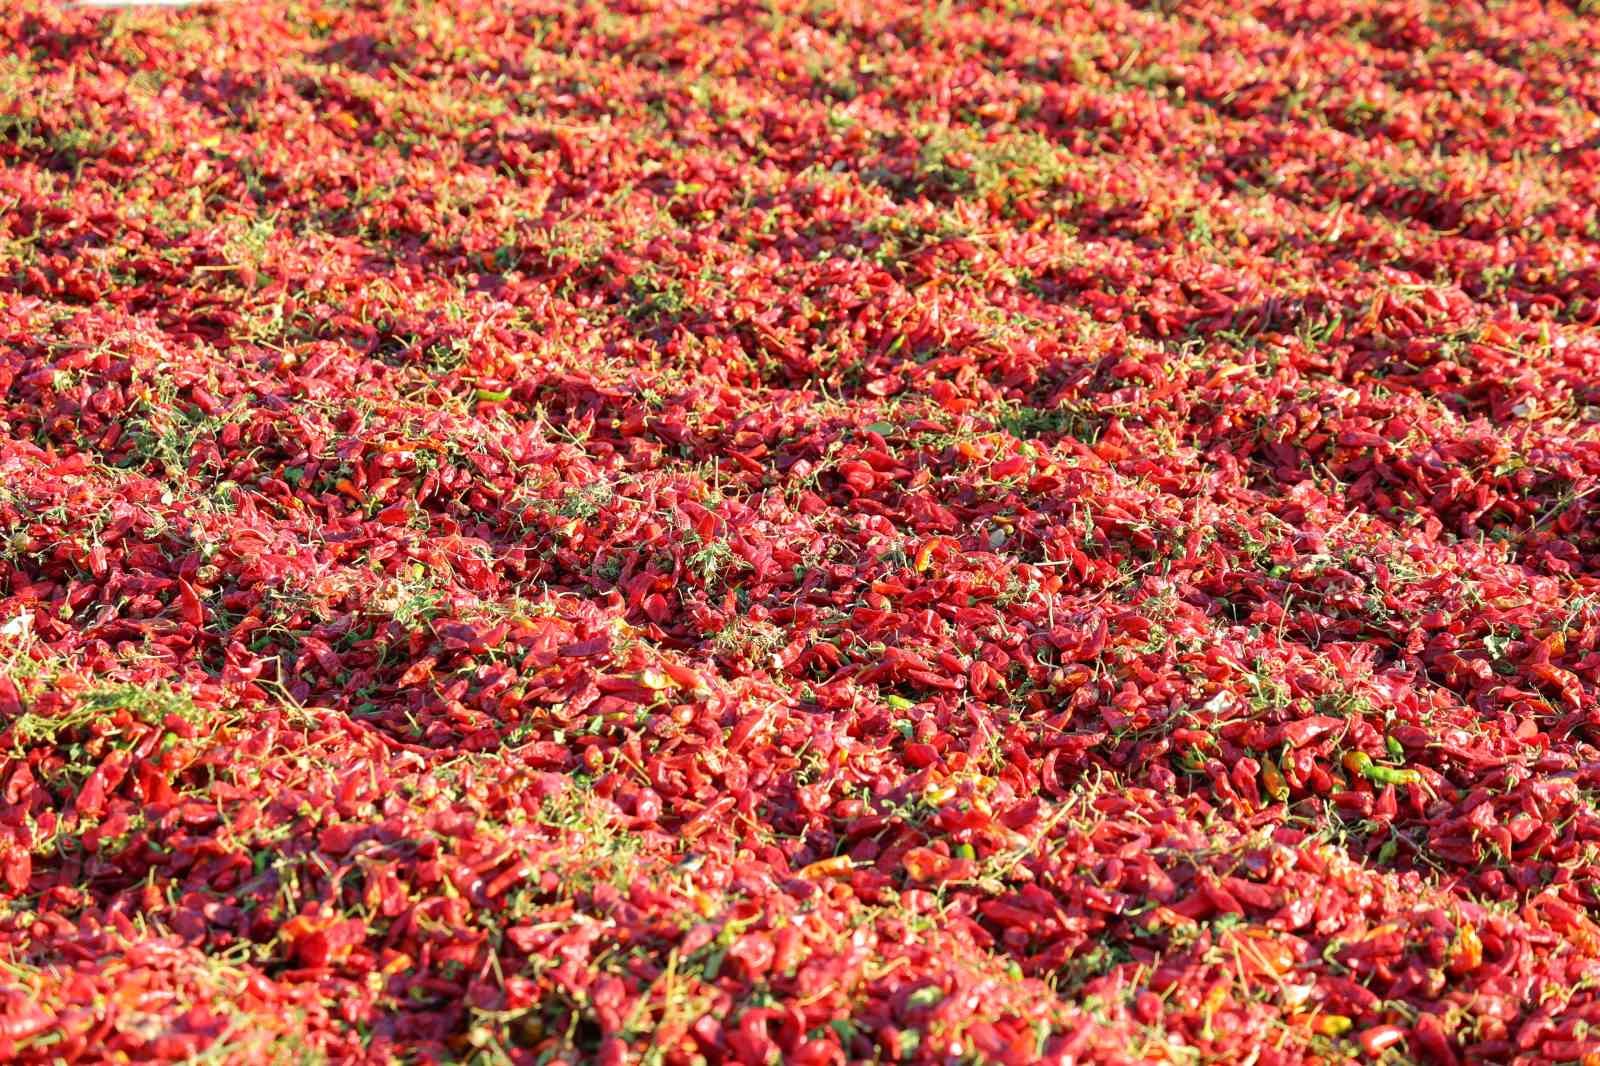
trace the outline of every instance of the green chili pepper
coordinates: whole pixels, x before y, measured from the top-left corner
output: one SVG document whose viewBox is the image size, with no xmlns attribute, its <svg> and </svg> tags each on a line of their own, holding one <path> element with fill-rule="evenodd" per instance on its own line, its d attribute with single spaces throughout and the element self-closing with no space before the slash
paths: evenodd
<svg viewBox="0 0 1600 1066">
<path fill-rule="evenodd" d="M 1375 783 L 1401 785 L 1422 783 L 1422 777 L 1419 771 L 1385 766 L 1374 763 L 1370 756 L 1363 752 L 1348 752 L 1342 760 L 1346 769 Z"/>
<path fill-rule="evenodd" d="M 1365 774 L 1369 779 L 1377 783 L 1398 785 L 1421 784 L 1423 779 L 1420 773 L 1413 769 L 1396 768 L 1379 765 L 1373 765 Z"/>
</svg>

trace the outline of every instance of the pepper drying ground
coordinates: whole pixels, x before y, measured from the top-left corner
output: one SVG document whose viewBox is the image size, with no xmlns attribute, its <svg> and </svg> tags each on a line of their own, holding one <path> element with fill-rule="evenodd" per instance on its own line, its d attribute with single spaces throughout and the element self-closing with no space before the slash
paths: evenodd
<svg viewBox="0 0 1600 1066">
<path fill-rule="evenodd" d="M 1600 1062 L 1600 499 L 1600 20 L 1580 5 L 1399 3 L 1034 4 L 277 2 L 172 11 L 75 11 L 29 0 L 0 16 L 0 1058 L 19 1061 L 930 1062 Z"/>
</svg>

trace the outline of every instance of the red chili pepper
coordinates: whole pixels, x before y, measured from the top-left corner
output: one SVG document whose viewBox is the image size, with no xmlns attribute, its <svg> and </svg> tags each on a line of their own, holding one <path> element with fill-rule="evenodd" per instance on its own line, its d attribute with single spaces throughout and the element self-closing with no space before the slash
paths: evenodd
<svg viewBox="0 0 1600 1066">
<path fill-rule="evenodd" d="M 1380 1025 L 1363 1030 L 1359 1036 L 1359 1042 L 1363 1052 L 1369 1056 L 1376 1057 L 1388 1049 L 1404 1041 L 1409 1035 L 1408 1029 L 1395 1025 Z"/>
</svg>

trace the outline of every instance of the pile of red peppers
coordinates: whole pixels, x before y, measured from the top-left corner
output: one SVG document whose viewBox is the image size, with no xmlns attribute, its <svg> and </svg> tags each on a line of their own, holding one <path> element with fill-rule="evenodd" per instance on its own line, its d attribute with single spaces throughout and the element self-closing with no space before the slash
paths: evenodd
<svg viewBox="0 0 1600 1066">
<path fill-rule="evenodd" d="M 318 0 L 111 10 L 25 0 L 0 10 L 0 1059 L 19 1062 L 925 1063 L 1600 1063 L 1600 25 L 1588 3 L 1321 0 L 1201 2 Z"/>
</svg>

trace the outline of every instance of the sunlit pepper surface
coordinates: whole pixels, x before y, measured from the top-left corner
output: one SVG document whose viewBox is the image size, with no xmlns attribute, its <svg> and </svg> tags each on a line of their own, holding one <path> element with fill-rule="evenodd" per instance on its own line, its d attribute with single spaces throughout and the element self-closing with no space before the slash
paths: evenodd
<svg viewBox="0 0 1600 1066">
<path fill-rule="evenodd" d="M 25 1062 L 988 1063 L 1600 1063 L 1600 102 L 1600 22 L 1590 3 L 854 3 L 284 2 L 112 11 L 21 0 L 0 11 L 0 1060 Z"/>
</svg>

